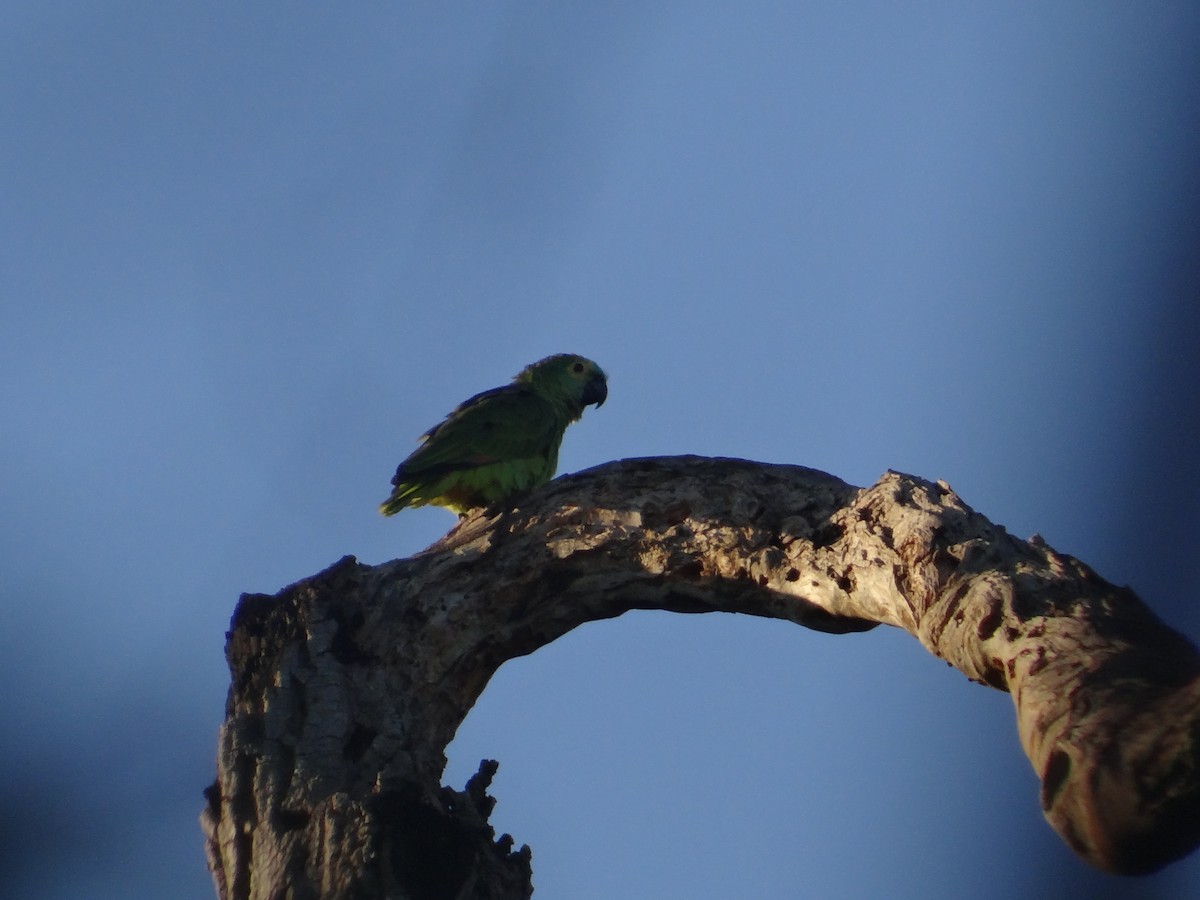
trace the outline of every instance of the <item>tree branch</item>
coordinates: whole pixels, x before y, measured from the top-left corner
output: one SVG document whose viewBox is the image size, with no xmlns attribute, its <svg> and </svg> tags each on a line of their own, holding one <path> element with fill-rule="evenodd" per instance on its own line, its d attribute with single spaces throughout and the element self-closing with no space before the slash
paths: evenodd
<svg viewBox="0 0 1200 900">
<path fill-rule="evenodd" d="M 1012 692 L 1021 742 L 1042 782 L 1042 805 L 1049 822 L 1078 853 L 1102 870 L 1149 873 L 1191 851 L 1200 840 L 1200 657 L 1189 641 L 1160 622 L 1128 589 L 1111 586 L 1078 560 L 1056 553 L 1039 538 L 1021 542 L 967 507 L 947 486 L 892 472 L 864 490 L 815 470 L 724 459 L 681 457 L 619 461 L 554 481 L 502 516 L 475 515 L 421 554 L 370 568 L 348 558 L 275 596 L 243 595 L 226 646 L 233 679 L 220 739 L 219 770 L 204 817 L 211 866 L 221 897 L 268 897 L 285 884 L 295 896 L 496 897 L 529 896 L 529 852 L 512 853 L 508 836 L 493 844 L 484 789 L 494 768 L 485 768 L 464 794 L 439 787 L 445 748 L 492 675 L 506 660 L 532 652 L 584 622 L 617 616 L 631 609 L 739 612 L 785 620 L 827 632 L 862 631 L 881 623 L 901 627 L 972 680 Z"/>
</svg>

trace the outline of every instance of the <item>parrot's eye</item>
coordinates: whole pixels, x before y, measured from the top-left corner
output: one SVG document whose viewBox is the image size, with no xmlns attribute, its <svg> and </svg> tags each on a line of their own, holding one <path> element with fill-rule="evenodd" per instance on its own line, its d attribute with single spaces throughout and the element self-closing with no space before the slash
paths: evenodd
<svg viewBox="0 0 1200 900">
<path fill-rule="evenodd" d="M 572 366 L 573 371 L 577 374 L 583 372 L 584 366 L 581 362 L 577 362 Z"/>
</svg>

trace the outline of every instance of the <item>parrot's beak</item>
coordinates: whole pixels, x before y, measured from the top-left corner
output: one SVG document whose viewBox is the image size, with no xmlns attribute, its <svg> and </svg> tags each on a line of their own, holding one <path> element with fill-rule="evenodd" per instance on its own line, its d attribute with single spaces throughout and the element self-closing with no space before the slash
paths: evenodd
<svg viewBox="0 0 1200 900">
<path fill-rule="evenodd" d="M 585 406 L 593 403 L 598 409 L 604 403 L 607 397 L 607 383 L 604 375 L 598 375 L 594 377 L 585 385 L 582 397 L 582 404 Z"/>
</svg>

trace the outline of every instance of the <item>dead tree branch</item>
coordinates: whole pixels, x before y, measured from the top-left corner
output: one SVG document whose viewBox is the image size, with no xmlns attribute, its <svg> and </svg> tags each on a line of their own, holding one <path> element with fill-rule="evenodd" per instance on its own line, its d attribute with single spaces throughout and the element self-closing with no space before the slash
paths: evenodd
<svg viewBox="0 0 1200 900">
<path fill-rule="evenodd" d="M 583 623 L 638 609 L 739 612 L 774 618 L 829 632 L 861 631 L 882 623 L 903 628 L 970 679 L 1012 693 L 1021 742 L 1041 780 L 1045 817 L 1071 847 L 1102 870 L 1149 873 L 1188 853 L 1200 842 L 1200 657 L 1189 641 L 1162 623 L 1131 591 L 1108 584 L 1080 561 L 1057 553 L 1038 538 L 1022 542 L 967 507 L 948 486 L 892 472 L 864 490 L 814 470 L 723 459 L 684 457 L 619 461 L 552 482 L 511 513 L 469 519 L 432 547 L 413 557 L 371 567 L 348 558 L 275 596 L 244 595 L 234 616 L 226 647 L 232 676 L 215 782 L 203 818 L 212 871 L 221 897 L 529 897 L 529 850 L 513 853 L 511 838 L 494 842 L 485 790 L 495 766 L 485 766 L 463 793 L 440 787 L 445 747 L 495 671 L 507 660 L 533 651 Z"/>
</svg>

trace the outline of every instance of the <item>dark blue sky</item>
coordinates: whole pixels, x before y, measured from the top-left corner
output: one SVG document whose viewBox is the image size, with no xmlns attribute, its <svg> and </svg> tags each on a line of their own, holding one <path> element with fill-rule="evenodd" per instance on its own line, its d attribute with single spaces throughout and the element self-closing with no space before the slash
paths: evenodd
<svg viewBox="0 0 1200 900">
<path fill-rule="evenodd" d="M 0 417 L 0 549 L 3 805 L 1 894 L 43 898 L 211 897 L 197 821 L 227 689 L 223 635 L 240 591 L 275 591 L 350 553 L 371 564 L 420 550 L 454 523 L 441 509 L 377 516 L 393 467 L 452 405 L 552 351 L 585 353 L 610 373 L 610 401 L 569 431 L 559 465 L 564 472 L 627 456 L 698 452 L 808 465 L 865 485 L 889 467 L 949 481 L 968 503 L 1022 537 L 1035 533 L 1137 591 L 1170 623 L 1198 639 L 1195 470 L 1200 223 L 1200 11 L 1195 3 L 671 3 L 301 4 L 10 3 L 0 38 Z M 452 745 L 447 781 L 460 786 L 483 756 L 500 759 L 494 824 L 532 846 L 539 897 L 615 897 L 1200 897 L 1196 858 L 1143 882 L 1109 879 L 1078 862 L 1043 822 L 1007 695 L 970 684 L 895 630 L 837 638 L 743 617 L 637 614 L 588 626 L 501 670 Z"/>
</svg>

